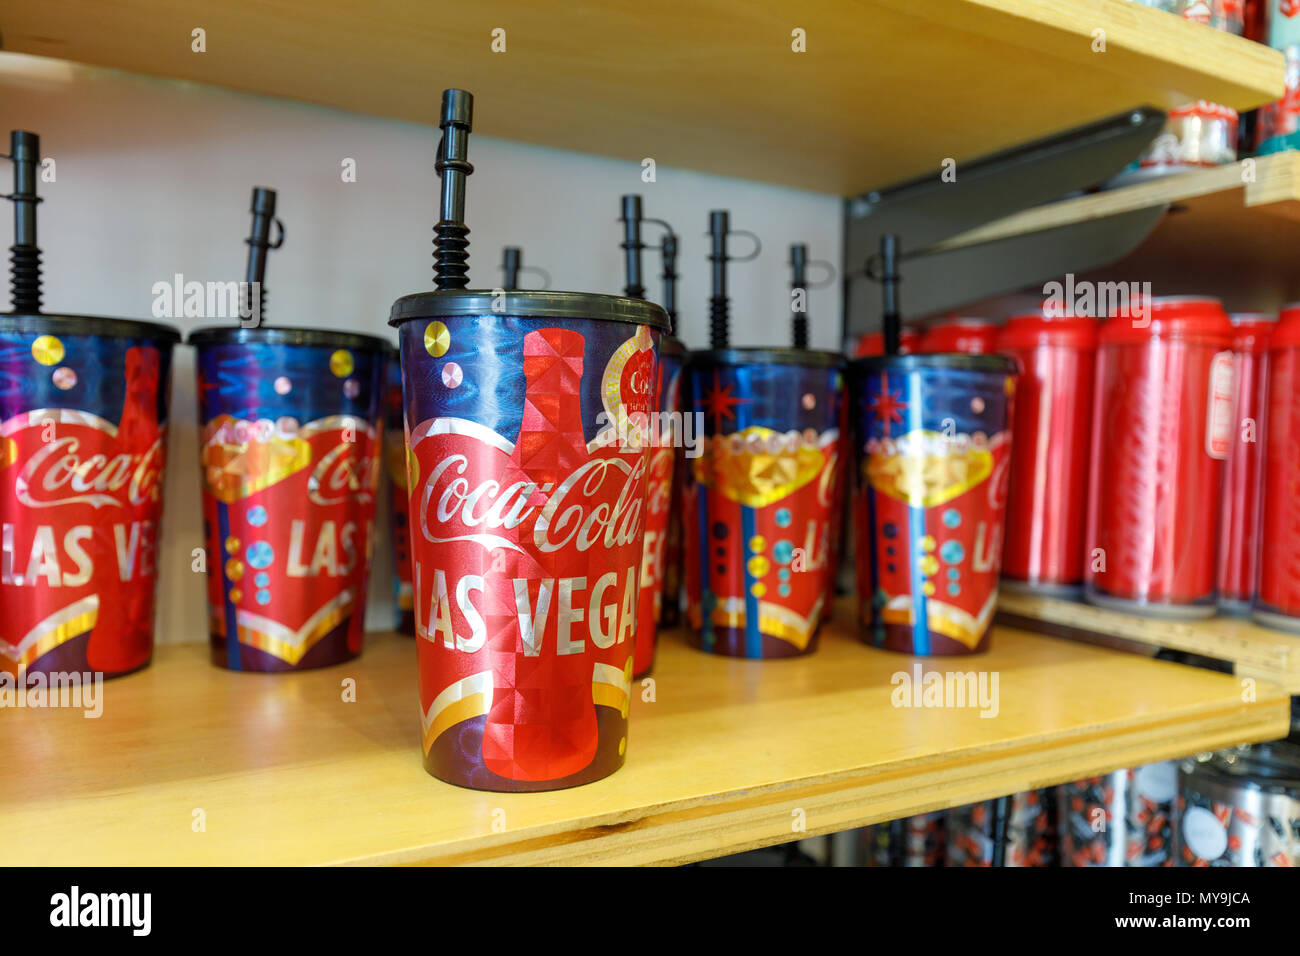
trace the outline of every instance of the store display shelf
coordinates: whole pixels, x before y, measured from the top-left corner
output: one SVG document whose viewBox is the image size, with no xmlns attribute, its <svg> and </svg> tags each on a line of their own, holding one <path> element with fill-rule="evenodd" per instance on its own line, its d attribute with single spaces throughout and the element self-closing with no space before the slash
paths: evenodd
<svg viewBox="0 0 1300 956">
<path fill-rule="evenodd" d="M 1296 239 L 1295 225 L 1300 219 L 1300 154 L 1289 151 L 1227 165 L 1185 172 L 1036 207 L 981 226 L 936 245 L 935 251 L 955 249 L 1083 223 L 1155 206 L 1172 206 L 1179 213 L 1169 225 L 1182 233 L 1193 232 L 1197 240 L 1213 245 L 1204 235 L 1208 232 L 1233 244 L 1234 251 L 1281 257 L 1273 248 L 1286 230 L 1292 243 Z M 1145 254 L 1160 254 L 1158 249 L 1146 248 Z"/>
<path fill-rule="evenodd" d="M 1088 640 L 1091 636 L 1122 639 L 1151 647 L 1164 648 L 1191 653 L 1228 662 L 1238 677 L 1250 677 L 1273 684 L 1293 695 L 1300 694 L 1300 636 L 1257 625 L 1245 618 L 1222 616 L 1192 622 L 1145 617 L 1057 598 L 1004 593 L 999 596 L 999 610 L 1008 623 L 1026 627 L 1045 625 Z"/>
<path fill-rule="evenodd" d="M 845 603 L 814 656 L 780 661 L 740 661 L 689 650 L 680 632 L 663 636 L 649 702 L 648 687 L 634 686 L 628 763 L 615 775 L 582 788 L 538 794 L 494 794 L 456 788 L 427 776 L 420 763 L 413 642 L 393 635 L 372 635 L 362 659 L 339 667 L 281 676 L 232 673 L 212 667 L 203 645 L 161 646 L 152 667 L 104 686 L 102 716 L 92 720 L 71 709 L 18 710 L 4 715 L 0 763 L 11 770 L 0 793 L 1 862 L 7 864 L 680 863 L 834 831 L 1189 753 L 1285 735 L 1289 701 L 1278 689 L 1262 684 L 1248 703 L 1234 677 L 1001 627 L 988 654 L 929 660 L 924 672 L 997 674 L 997 716 L 984 717 L 979 707 L 895 707 L 893 675 L 915 673 L 916 659 L 863 647 L 847 633 L 852 609 Z"/>
<path fill-rule="evenodd" d="M 477 134 L 583 151 L 850 196 L 939 169 L 946 158 L 969 160 L 1142 105 L 1166 108 L 1202 98 L 1244 110 L 1281 97 L 1284 69 L 1280 52 L 1125 0 L 815 0 L 801 5 L 705 0 L 660 6 L 650 18 L 640 0 L 580 0 L 558 7 L 515 0 L 433 5 L 384 0 L 363 4 L 329 0 L 305 3 L 240 0 L 215 5 L 194 0 L 45 0 L 5 5 L 0 15 L 4 49 L 238 89 L 429 124 L 436 123 L 439 89 L 452 83 L 472 89 L 485 106 L 474 119 Z M 195 52 L 197 29 L 203 29 L 203 52 Z M 793 51 L 802 36 L 806 52 Z"/>
</svg>

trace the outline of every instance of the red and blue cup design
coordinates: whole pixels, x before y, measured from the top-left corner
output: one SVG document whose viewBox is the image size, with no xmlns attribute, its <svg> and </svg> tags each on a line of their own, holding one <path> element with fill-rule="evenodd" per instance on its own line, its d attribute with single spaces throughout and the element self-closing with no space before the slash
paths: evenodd
<svg viewBox="0 0 1300 956">
<path fill-rule="evenodd" d="M 233 671 L 284 672 L 332 665 L 352 659 L 361 652 L 380 456 L 380 435 L 386 342 L 376 337 L 320 330 L 212 328 L 194 331 L 189 341 L 197 347 L 200 447 L 212 662 Z"/>
<path fill-rule="evenodd" d="M 678 497 L 683 458 L 683 428 L 681 416 L 681 373 L 685 350 L 678 339 L 665 335 L 660 340 L 650 466 L 649 470 L 643 553 L 640 575 L 639 613 L 634 658 L 634 678 L 649 672 L 653 665 L 658 625 L 664 616 L 665 604 L 671 604 L 675 614 L 680 592 L 680 568 L 673 566 L 670 580 L 669 561 L 680 563 L 680 509 Z M 671 527 L 675 518 L 679 526 L 675 536 Z"/>
<path fill-rule="evenodd" d="M 640 300 L 574 293 L 442 291 L 408 296 L 395 302 L 390 323 L 399 327 L 408 443 L 411 538 L 424 767 L 437 778 L 462 786 L 491 791 L 541 791 L 579 785 L 611 774 L 625 761 L 651 453 L 649 418 L 656 405 L 656 346 L 668 320 L 662 308 Z"/>
<path fill-rule="evenodd" d="M 977 653 L 988 646 L 995 612 L 1002 551 L 1003 522 L 1010 467 L 1012 412 L 1017 370 L 1014 360 L 997 355 L 913 355 L 861 358 L 850 364 L 858 479 L 853 511 L 861 558 L 856 569 L 862 639 L 875 646 L 923 656 Z"/>
<path fill-rule="evenodd" d="M 1263 508 L 1258 574 L 1258 588 L 1252 613 L 1254 621 L 1271 627 L 1300 633 L 1300 304 L 1283 309 L 1271 338 L 1268 360 L 1269 394 L 1263 469 Z"/>
<path fill-rule="evenodd" d="M 686 573 L 691 645 L 710 653 L 755 659 L 790 657 L 814 652 L 820 623 L 826 618 L 833 568 L 833 546 L 841 511 L 841 407 L 844 395 L 842 356 L 833 353 L 790 349 L 738 349 L 691 353 L 687 368 L 692 410 L 703 415 L 702 455 L 688 461 L 682 510 L 686 527 Z"/>
<path fill-rule="evenodd" d="M 72 316 L 0 315 L 0 608 L 0 670 L 24 682 L 26 675 L 64 673 L 122 675 L 143 667 L 151 660 L 172 353 L 180 335 L 171 327 L 151 323 Z"/>
<path fill-rule="evenodd" d="M 409 524 L 409 492 L 407 482 L 406 451 L 400 359 L 394 349 L 387 359 L 384 401 L 383 468 L 388 481 L 389 521 L 393 563 L 394 625 L 398 633 L 413 637 L 415 632 Z"/>
</svg>

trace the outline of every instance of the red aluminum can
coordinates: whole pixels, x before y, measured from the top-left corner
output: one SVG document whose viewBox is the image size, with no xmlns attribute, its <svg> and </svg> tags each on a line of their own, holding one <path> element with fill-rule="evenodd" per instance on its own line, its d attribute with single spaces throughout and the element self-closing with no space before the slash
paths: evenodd
<svg viewBox="0 0 1300 956">
<path fill-rule="evenodd" d="M 1285 307 L 1271 339 L 1268 360 L 1269 396 L 1263 472 L 1263 510 L 1258 585 L 1253 618 L 1264 625 L 1300 632 L 1300 304 Z"/>
<path fill-rule="evenodd" d="M 996 351 L 1000 326 L 982 318 L 964 317 L 948 317 L 926 330 L 915 350 L 922 353 L 944 353 L 991 354 Z"/>
<path fill-rule="evenodd" d="M 1189 618 L 1215 614 L 1218 538 L 1224 465 L 1231 443 L 1235 399 L 1231 325 L 1219 301 L 1210 298 L 1172 297 L 1151 299 L 1139 317 L 1124 312 L 1110 317 L 1100 331 L 1094 403 L 1085 581 L 1086 599 L 1096 604 L 1154 616 Z"/>
<path fill-rule="evenodd" d="M 1020 365 L 1002 569 L 1003 583 L 1010 590 L 1021 588 L 1073 597 L 1082 584 L 1093 392 L 1099 322 L 1089 317 L 1049 317 L 1039 312 L 1011 317 L 998 338 L 998 351 L 1017 359 Z"/>
<path fill-rule="evenodd" d="M 1254 597 L 1259 555 L 1259 542 L 1262 487 L 1263 430 L 1268 398 L 1267 358 L 1270 338 L 1276 325 L 1276 316 L 1256 313 L 1242 313 L 1231 316 L 1234 334 L 1232 345 L 1236 369 L 1236 404 L 1235 427 L 1225 473 L 1218 573 L 1218 607 L 1224 613 L 1248 614 Z"/>
</svg>

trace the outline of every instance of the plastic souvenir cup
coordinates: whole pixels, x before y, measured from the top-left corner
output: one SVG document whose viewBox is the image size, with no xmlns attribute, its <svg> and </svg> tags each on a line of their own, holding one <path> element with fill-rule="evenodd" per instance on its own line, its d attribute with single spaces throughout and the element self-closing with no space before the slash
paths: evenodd
<svg viewBox="0 0 1300 956">
<path fill-rule="evenodd" d="M 686 528 L 686 573 L 691 645 L 710 653 L 749 658 L 789 657 L 814 652 L 819 627 L 829 610 L 827 598 L 835 571 L 832 552 L 841 512 L 841 406 L 844 398 L 843 357 L 836 353 L 789 349 L 729 349 L 691 353 L 688 368 L 692 409 L 704 417 L 702 455 L 688 461 L 683 511 Z"/>
<path fill-rule="evenodd" d="M 389 323 L 399 328 L 409 451 L 411 539 L 423 750 L 426 770 L 449 783 L 490 791 L 538 791 L 574 786 L 607 776 L 622 765 L 626 751 L 651 448 L 649 423 L 655 404 L 656 346 L 669 321 L 661 308 L 643 300 L 567 292 L 486 292 L 453 290 L 405 296 L 394 304 Z"/>
<path fill-rule="evenodd" d="M 849 365 L 856 430 L 857 491 L 853 506 L 860 558 L 857 565 L 857 585 L 862 639 L 875 646 L 922 656 L 973 653 L 988 647 L 996 605 L 1002 554 L 1003 523 L 1010 466 L 1016 362 L 1004 356 L 942 354 L 862 358 Z"/>
<path fill-rule="evenodd" d="M 316 329 L 220 327 L 195 330 L 188 339 L 197 348 L 202 492 L 208 565 L 208 588 L 212 662 L 235 671 L 281 672 L 333 665 L 353 658 L 361 652 L 380 453 L 380 435 L 386 342 L 378 337 Z"/>
<path fill-rule="evenodd" d="M 85 316 L 0 314 L 0 594 L 0 669 L 23 681 L 28 674 L 78 673 L 116 677 L 146 666 L 151 657 L 173 344 L 180 340 L 176 329 L 160 324 Z"/>
</svg>

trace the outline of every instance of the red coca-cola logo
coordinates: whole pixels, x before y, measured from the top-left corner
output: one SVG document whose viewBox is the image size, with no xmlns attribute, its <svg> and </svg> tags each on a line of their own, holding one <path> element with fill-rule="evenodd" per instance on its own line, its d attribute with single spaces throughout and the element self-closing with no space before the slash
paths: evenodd
<svg viewBox="0 0 1300 956">
<path fill-rule="evenodd" d="M 107 506 L 123 507 L 138 506 L 155 499 L 163 461 L 162 437 L 140 453 L 113 452 L 103 432 L 82 425 L 72 426 L 74 433 L 43 441 L 41 436 L 48 426 L 38 423 L 20 434 L 29 441 L 20 442 L 18 454 L 21 464 L 15 483 L 15 494 L 20 503 L 31 508 L 45 508 L 73 504 L 86 504 L 96 508 Z M 23 445 L 29 446 L 26 456 Z"/>
</svg>

